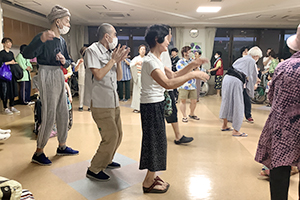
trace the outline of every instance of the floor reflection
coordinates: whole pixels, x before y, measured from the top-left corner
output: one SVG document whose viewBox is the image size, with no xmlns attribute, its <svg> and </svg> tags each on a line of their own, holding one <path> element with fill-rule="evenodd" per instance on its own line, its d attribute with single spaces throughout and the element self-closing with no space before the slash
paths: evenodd
<svg viewBox="0 0 300 200">
<path fill-rule="evenodd" d="M 190 184 L 189 188 L 190 194 L 191 196 L 197 199 L 207 199 L 211 194 L 211 183 L 210 179 L 203 175 L 199 175 L 190 178 Z"/>
</svg>

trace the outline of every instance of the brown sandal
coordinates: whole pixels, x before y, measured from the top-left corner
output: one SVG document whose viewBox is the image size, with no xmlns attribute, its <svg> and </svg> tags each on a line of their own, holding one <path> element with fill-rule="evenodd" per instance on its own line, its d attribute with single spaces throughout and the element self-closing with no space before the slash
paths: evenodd
<svg viewBox="0 0 300 200">
<path fill-rule="evenodd" d="M 156 189 L 153 188 L 157 185 L 163 185 L 158 181 L 165 182 L 163 181 L 157 176 L 154 180 L 153 184 L 148 188 L 144 187 L 143 188 L 143 192 L 146 193 L 164 193 L 168 191 L 170 185 L 168 184 L 166 188 L 167 189 L 162 190 Z"/>
</svg>

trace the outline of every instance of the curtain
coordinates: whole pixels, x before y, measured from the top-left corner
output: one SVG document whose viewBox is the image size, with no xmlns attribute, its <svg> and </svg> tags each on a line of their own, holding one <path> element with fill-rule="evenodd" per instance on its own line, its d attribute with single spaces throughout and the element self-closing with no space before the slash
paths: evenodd
<svg viewBox="0 0 300 200">
<path fill-rule="evenodd" d="M 214 28 L 205 28 L 205 57 L 210 60 L 212 56 L 213 52 L 214 44 L 214 42 L 216 31 L 218 29 Z M 211 65 L 210 63 L 209 63 L 202 66 L 206 69 L 210 69 Z"/>
<path fill-rule="evenodd" d="M 176 27 L 175 34 L 175 42 L 174 46 L 176 46 L 179 51 L 180 51 L 180 50 L 183 46 L 183 39 L 184 33 L 183 35 L 184 29 L 185 28 Z"/>
<path fill-rule="evenodd" d="M 74 40 L 76 50 L 73 54 L 74 56 L 76 55 L 77 59 L 81 57 L 80 53 L 79 52 L 81 48 L 82 48 L 84 44 L 84 40 L 85 32 L 84 33 L 85 28 L 84 26 L 80 26 L 76 25 L 75 28 L 75 42 Z M 76 51 L 76 54 L 75 53 Z"/>
</svg>

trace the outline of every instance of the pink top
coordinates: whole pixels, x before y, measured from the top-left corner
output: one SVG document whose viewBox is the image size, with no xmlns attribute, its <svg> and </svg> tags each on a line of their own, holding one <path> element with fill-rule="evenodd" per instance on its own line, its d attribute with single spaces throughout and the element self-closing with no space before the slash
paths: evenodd
<svg viewBox="0 0 300 200">
<path fill-rule="evenodd" d="M 257 149 L 255 160 L 271 169 L 283 166 L 296 166 L 300 167 L 300 52 L 297 52 L 289 59 L 279 64 L 275 71 L 268 95 L 272 106 L 272 108 L 268 118 L 261 134 Z"/>
</svg>

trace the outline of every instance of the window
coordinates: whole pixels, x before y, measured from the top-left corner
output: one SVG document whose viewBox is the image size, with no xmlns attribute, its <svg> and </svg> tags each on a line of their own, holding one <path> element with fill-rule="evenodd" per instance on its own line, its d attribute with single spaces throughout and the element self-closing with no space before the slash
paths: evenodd
<svg viewBox="0 0 300 200">
<path fill-rule="evenodd" d="M 292 30 L 276 29 L 241 29 L 219 28 L 217 30 L 214 42 L 213 56 L 216 51 L 221 51 L 224 64 L 224 69 L 228 69 L 232 64 L 235 60 L 242 56 L 240 51 L 242 47 L 246 46 L 250 48 L 256 45 L 260 47 L 264 55 L 268 47 L 271 48 L 277 53 L 279 58 L 289 58 L 291 55 L 287 46 L 286 43 L 287 38 L 296 33 L 296 29 Z M 258 63 L 258 66 L 263 67 L 262 60 L 261 58 Z M 214 63 L 215 60 L 212 56 L 211 63 Z"/>
</svg>

